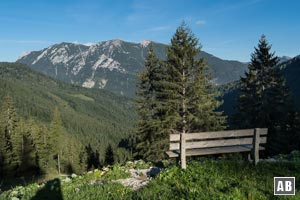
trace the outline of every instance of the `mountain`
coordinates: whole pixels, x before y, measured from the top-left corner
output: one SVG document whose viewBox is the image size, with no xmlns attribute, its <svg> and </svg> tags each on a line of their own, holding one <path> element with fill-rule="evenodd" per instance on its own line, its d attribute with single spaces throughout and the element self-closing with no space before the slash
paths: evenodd
<svg viewBox="0 0 300 200">
<path fill-rule="evenodd" d="M 101 88 L 128 96 L 134 96 L 136 84 L 136 75 L 144 68 L 144 64 L 148 48 L 150 41 L 145 40 L 138 43 L 132 43 L 116 39 L 89 45 L 71 43 L 65 43 L 55 44 L 39 51 L 25 52 L 16 62 L 27 64 L 33 69 L 60 80 L 82 86 L 88 88 Z M 247 65 L 237 61 L 231 61 L 223 60 L 205 52 L 201 52 L 199 56 L 205 58 L 208 64 L 211 68 L 212 75 L 216 84 L 221 84 L 237 80 L 245 72 Z M 154 42 L 154 49 L 158 57 L 162 59 L 166 59 L 166 54 L 165 50 L 167 45 Z"/>
<path fill-rule="evenodd" d="M 283 57 L 279 57 L 279 64 L 286 62 L 292 59 L 291 57 L 287 56 L 281 56 Z"/>
<path fill-rule="evenodd" d="M 24 64 L 16 63 L 0 63 L 0 106 L 6 95 L 11 95 L 18 115 L 25 119 L 31 119 L 44 125 L 48 126 L 51 121 L 54 109 L 57 107 L 60 113 L 64 126 L 68 133 L 72 134 L 85 145 L 90 144 L 100 152 L 100 157 L 103 158 L 105 149 L 109 144 L 116 146 L 121 140 L 134 132 L 134 124 L 136 117 L 129 99 L 123 96 L 117 95 L 104 90 L 94 89 L 89 89 L 65 83 L 46 76 L 40 73 L 34 71 Z"/>
</svg>

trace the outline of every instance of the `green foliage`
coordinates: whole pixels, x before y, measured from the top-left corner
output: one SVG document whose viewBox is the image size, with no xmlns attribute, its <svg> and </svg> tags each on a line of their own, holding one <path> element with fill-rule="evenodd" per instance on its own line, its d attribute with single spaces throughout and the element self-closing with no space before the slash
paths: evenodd
<svg viewBox="0 0 300 200">
<path fill-rule="evenodd" d="M 246 128 L 265 127 L 269 129 L 267 148 L 269 154 L 275 154 L 281 152 L 288 152 L 286 146 L 293 141 L 288 141 L 287 131 L 285 126 L 291 122 L 286 120 L 286 117 L 291 110 L 291 105 L 287 88 L 285 85 L 285 80 L 276 67 L 278 63 L 278 57 L 275 56 L 275 53 L 271 53 L 271 47 L 268 43 L 265 36 L 263 35 L 260 40 L 258 46 L 252 55 L 251 62 L 249 65 L 249 70 L 241 80 L 240 94 L 237 107 L 237 112 L 235 118 L 235 125 L 239 128 Z"/>
<path fill-rule="evenodd" d="M 150 162 L 146 162 L 143 160 L 137 160 L 132 162 L 130 161 L 126 162 L 125 167 L 125 168 L 130 169 L 130 168 L 135 169 L 147 169 L 151 167 L 152 166 L 154 165 Z"/>
<path fill-rule="evenodd" d="M 107 169 L 108 171 L 104 174 L 103 178 L 106 180 L 110 180 L 123 179 L 131 177 L 129 176 L 131 175 L 127 172 L 126 171 L 126 167 L 118 165 L 114 165 L 111 169 Z"/>
<path fill-rule="evenodd" d="M 30 70 L 28 67 L 18 63 L 0 63 L 0 104 L 4 105 L 4 97 L 9 94 L 13 102 L 18 115 L 14 129 L 19 133 L 8 136 L 11 138 L 1 140 L 5 133 L 1 132 L 1 137 L 0 144 L 6 142 L 6 146 L 0 145 L 0 153 L 5 148 L 6 154 L 13 159 L 14 166 L 10 165 L 14 170 L 19 167 L 18 175 L 22 175 L 27 171 L 33 171 L 44 174 L 57 169 L 57 160 L 53 160 L 53 156 L 60 152 L 61 168 L 62 172 L 67 173 L 75 172 L 79 173 L 87 169 L 86 165 L 87 157 L 83 144 L 91 144 L 93 151 L 97 153 L 99 158 L 98 168 L 105 157 L 105 152 L 108 143 L 112 144 L 115 148 L 122 138 L 126 138 L 129 135 L 134 133 L 133 124 L 136 118 L 129 99 L 115 95 L 105 91 L 96 89 L 86 89 L 79 87 L 66 84 Z M 1 120 L 0 127 L 4 131 L 5 126 L 10 123 L 5 122 L 5 112 L 1 112 Z M 129 152 L 122 152 L 125 158 Z M 0 154 L 1 160 L 3 160 L 3 153 Z M 12 141 L 16 147 L 12 149 Z M 28 163 L 29 160 L 33 162 Z"/>
<path fill-rule="evenodd" d="M 156 56 L 155 57 L 154 50 L 152 44 L 150 45 L 145 64 L 145 70 L 139 76 L 139 83 L 138 87 L 136 104 L 137 110 L 139 116 L 136 146 L 137 157 L 142 158 L 148 160 L 160 160 L 163 156 L 163 149 L 165 149 L 165 138 L 166 136 L 162 129 L 161 118 L 164 112 L 162 104 L 159 97 L 162 93 L 162 83 L 164 76 L 163 66 Z"/>
<path fill-rule="evenodd" d="M 293 98 L 294 104 L 298 110 L 299 112 L 300 108 L 300 82 L 299 78 L 300 70 L 299 65 L 300 67 L 300 56 L 298 56 L 280 65 L 281 71 L 284 76 L 286 79 L 286 84 L 290 90 L 291 91 L 291 95 Z"/>
<path fill-rule="evenodd" d="M 106 150 L 105 155 L 105 164 L 108 165 L 113 165 L 115 163 L 114 152 L 111 144 L 109 144 Z"/>
<path fill-rule="evenodd" d="M 171 44 L 167 49 L 167 61 L 161 61 L 155 56 L 152 47 L 150 46 L 145 65 L 146 70 L 139 75 L 139 89 L 137 93 L 137 108 L 139 116 L 137 146 L 136 144 L 137 155 L 147 160 L 154 161 L 161 160 L 168 145 L 168 135 L 171 133 L 189 133 L 197 131 L 203 131 L 222 130 L 225 128 L 226 118 L 223 113 L 215 110 L 223 103 L 216 98 L 220 95 L 214 91 L 212 81 L 208 67 L 203 59 L 198 59 L 197 56 L 200 52 L 200 45 L 198 40 L 186 25 L 182 24 L 177 29 L 171 40 Z"/>
<path fill-rule="evenodd" d="M 296 183 L 300 176 L 299 171 L 300 167 L 299 163 L 295 164 L 272 163 L 262 162 L 257 166 L 255 167 L 251 164 L 240 161 L 215 161 L 203 159 L 199 162 L 194 161 L 190 162 L 186 170 L 182 170 L 178 167 L 172 167 L 165 170 L 160 174 L 146 187 L 137 193 L 137 199 L 270 199 L 274 198 L 273 191 L 273 176 L 296 176 Z M 294 199 L 300 198 L 299 187 L 299 183 L 296 187 L 298 191 Z"/>
<path fill-rule="evenodd" d="M 0 177 L 6 176 L 10 176 L 14 175 L 17 168 L 20 163 L 20 153 L 19 149 L 20 133 L 17 132 L 17 123 L 18 123 L 16 114 L 11 97 L 6 95 L 3 105 L 1 109 L 0 120 Z"/>
<path fill-rule="evenodd" d="M 277 159 L 284 162 L 285 161 L 289 161 L 299 163 L 300 161 L 300 151 L 297 151 L 295 150 L 293 151 L 289 154 L 280 154 L 276 156 L 276 160 Z"/>
<path fill-rule="evenodd" d="M 88 173 L 81 176 L 73 175 L 70 177 L 51 180 L 44 184 L 31 184 L 27 186 L 19 186 L 0 194 L 0 200 L 15 198 L 22 200 L 37 199 L 43 199 L 46 197 L 52 199 L 126 199 L 201 199 L 251 199 L 255 200 L 262 199 L 299 199 L 300 195 L 300 166 L 299 162 L 260 162 L 256 167 L 251 163 L 240 160 L 214 160 L 203 158 L 198 161 L 193 161 L 189 162 L 187 169 L 183 170 L 176 166 L 171 166 L 165 169 L 157 176 L 152 179 L 148 185 L 136 191 L 132 191 L 130 187 L 125 187 L 120 184 L 113 182 L 113 180 L 130 177 L 126 173 L 127 167 L 117 166 L 110 168 L 104 168 L 103 171 L 97 170 Z M 273 176 L 296 176 L 296 195 L 287 197 L 283 196 L 273 196 Z M 295 153 L 288 155 L 284 157 L 294 156 Z M 127 164 L 134 164 L 135 162 Z"/>
</svg>

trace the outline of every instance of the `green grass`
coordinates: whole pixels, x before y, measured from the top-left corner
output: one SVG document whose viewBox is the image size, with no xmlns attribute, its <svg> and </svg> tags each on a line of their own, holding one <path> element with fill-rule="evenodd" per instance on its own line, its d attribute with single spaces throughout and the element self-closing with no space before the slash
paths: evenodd
<svg viewBox="0 0 300 200">
<path fill-rule="evenodd" d="M 93 98 L 86 96 L 82 94 L 71 94 L 70 96 L 78 98 L 82 100 L 94 102 L 95 100 Z"/>
<path fill-rule="evenodd" d="M 273 176 L 296 176 L 297 195 L 290 199 L 300 199 L 300 163 L 283 163 L 270 163 L 262 162 L 255 166 L 250 163 L 241 161 L 216 161 L 203 159 L 202 161 L 193 161 L 188 164 L 188 168 L 184 171 L 175 166 L 169 168 L 164 171 L 147 186 L 137 194 L 137 198 L 162 199 L 243 199 L 265 199 L 280 198 L 273 196 Z M 280 197 L 284 199 L 286 197 Z"/>
<path fill-rule="evenodd" d="M 70 199 L 74 200 L 79 199 L 175 199 L 235 199 L 239 200 L 246 199 L 300 199 L 300 162 L 260 162 L 256 167 L 250 163 L 239 160 L 223 160 L 202 159 L 189 162 L 186 170 L 181 170 L 178 166 L 174 165 L 165 168 L 157 177 L 153 178 L 147 186 L 137 191 L 133 191 L 132 189 L 113 182 L 111 180 L 128 177 L 130 175 L 126 171 L 129 165 L 121 166 L 115 166 L 111 168 L 102 170 L 96 170 L 81 176 L 65 179 L 54 179 L 39 187 L 36 183 L 23 187 L 17 187 L 11 190 L 4 192 L 0 195 L 0 200 L 9 199 L 16 197 L 20 199 L 42 199 L 46 196 L 51 199 Z M 296 176 L 296 196 L 273 196 L 273 176 Z"/>
</svg>

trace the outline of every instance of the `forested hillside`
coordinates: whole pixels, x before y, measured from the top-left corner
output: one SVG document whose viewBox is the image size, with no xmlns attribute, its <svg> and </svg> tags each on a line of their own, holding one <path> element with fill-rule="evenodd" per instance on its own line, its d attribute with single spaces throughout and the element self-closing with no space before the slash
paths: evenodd
<svg viewBox="0 0 300 200">
<path fill-rule="evenodd" d="M 55 109 L 61 121 L 64 135 L 66 136 L 59 141 L 63 146 L 67 146 L 70 140 L 74 141 L 74 148 L 83 151 L 93 153 L 99 155 L 102 164 L 105 156 L 105 151 L 110 143 L 115 150 L 122 138 L 127 138 L 129 134 L 133 134 L 133 125 L 136 117 L 130 100 L 124 97 L 118 96 L 106 91 L 95 89 L 87 89 L 67 84 L 53 79 L 32 70 L 23 64 L 13 63 L 0 63 L 0 104 L 4 105 L 5 98 L 9 96 L 15 109 L 16 117 L 17 122 L 23 121 L 24 127 L 30 128 L 30 123 L 47 133 L 51 130 L 55 116 Z M 123 158 L 125 153 L 122 151 L 120 158 Z"/>
</svg>

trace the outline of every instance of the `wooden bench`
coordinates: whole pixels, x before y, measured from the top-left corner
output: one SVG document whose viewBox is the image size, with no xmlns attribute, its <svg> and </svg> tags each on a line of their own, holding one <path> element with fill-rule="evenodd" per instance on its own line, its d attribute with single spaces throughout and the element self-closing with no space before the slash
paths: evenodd
<svg viewBox="0 0 300 200">
<path fill-rule="evenodd" d="M 254 159 L 254 163 L 257 164 L 259 160 L 259 150 L 263 150 L 266 149 L 259 144 L 266 144 L 268 130 L 267 128 L 257 128 L 253 129 L 234 130 L 211 132 L 192 133 L 170 134 L 170 142 L 169 151 L 166 152 L 169 157 L 180 157 L 181 164 L 181 168 L 186 169 L 186 156 L 196 156 L 201 155 L 220 154 L 226 153 L 245 152 L 249 152 L 249 157 L 251 152 Z"/>
</svg>

